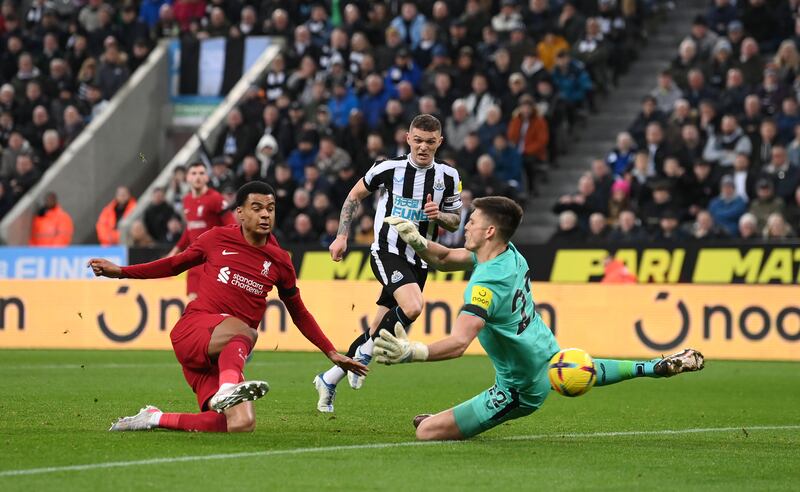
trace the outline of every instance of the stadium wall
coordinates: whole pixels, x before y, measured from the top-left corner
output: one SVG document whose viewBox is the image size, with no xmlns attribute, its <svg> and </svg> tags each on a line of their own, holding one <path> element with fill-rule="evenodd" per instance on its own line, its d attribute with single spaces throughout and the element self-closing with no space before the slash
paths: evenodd
<svg viewBox="0 0 800 492">
<path fill-rule="evenodd" d="M 800 310 L 794 288 L 785 286 L 595 285 L 533 284 L 533 293 L 543 319 L 555 332 L 562 347 L 579 346 L 598 356 L 650 358 L 691 345 L 711 359 L 788 360 L 800 361 Z M 169 332 L 185 307 L 185 282 L 181 278 L 145 281 L 80 280 L 68 281 L 7 280 L 0 283 L 0 348 L 117 349 L 170 349 Z M 374 315 L 374 301 L 379 285 L 373 281 L 304 281 L 299 284 L 310 310 L 337 347 L 344 350 Z M 449 333 L 463 303 L 464 281 L 432 282 L 426 287 L 424 312 L 409 332 L 413 338 L 431 343 Z M 292 324 L 281 302 L 271 294 L 258 343 L 259 350 L 309 351 L 315 349 Z M 476 341 L 467 353 L 483 353 Z"/>
<path fill-rule="evenodd" d="M 0 223 L 0 237 L 6 244 L 17 245 L 28 244 L 31 221 L 45 194 L 52 190 L 58 195 L 61 206 L 70 213 L 74 222 L 73 244 L 96 242 L 95 224 L 101 210 L 113 197 L 117 186 L 125 184 L 135 193 L 147 186 L 158 173 L 160 159 L 159 154 L 163 146 L 166 123 L 169 119 L 167 52 L 163 42 L 152 52 L 144 66 L 137 70 L 112 99 L 104 111 L 92 121 L 45 174 L 35 187 L 22 198 Z"/>
</svg>

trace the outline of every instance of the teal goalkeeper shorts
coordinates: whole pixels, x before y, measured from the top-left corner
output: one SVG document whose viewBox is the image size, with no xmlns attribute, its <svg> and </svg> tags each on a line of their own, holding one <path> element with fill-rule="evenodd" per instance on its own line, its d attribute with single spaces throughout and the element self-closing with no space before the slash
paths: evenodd
<svg viewBox="0 0 800 492">
<path fill-rule="evenodd" d="M 504 387 L 498 383 L 470 399 L 454 407 L 454 413 L 456 424 L 464 437 L 469 438 L 486 431 L 504 422 L 527 416 L 531 414 L 541 406 L 550 390 L 549 382 L 545 377 L 543 382 L 537 381 L 537 390 L 535 394 L 520 395 L 517 391 Z"/>
</svg>

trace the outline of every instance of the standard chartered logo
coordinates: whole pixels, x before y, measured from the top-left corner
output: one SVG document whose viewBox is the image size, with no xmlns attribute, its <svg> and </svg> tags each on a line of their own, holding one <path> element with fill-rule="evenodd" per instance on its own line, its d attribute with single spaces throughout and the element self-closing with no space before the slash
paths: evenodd
<svg viewBox="0 0 800 492">
<path fill-rule="evenodd" d="M 227 284 L 228 284 L 230 277 L 230 268 L 226 266 L 221 268 L 218 275 L 217 280 L 222 283 Z"/>
</svg>

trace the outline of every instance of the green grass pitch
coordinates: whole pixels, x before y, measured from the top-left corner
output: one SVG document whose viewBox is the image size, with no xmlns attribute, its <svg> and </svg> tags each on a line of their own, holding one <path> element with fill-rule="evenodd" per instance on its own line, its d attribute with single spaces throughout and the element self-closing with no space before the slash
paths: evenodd
<svg viewBox="0 0 800 492">
<path fill-rule="evenodd" d="M 312 377 L 328 365 L 321 354 L 258 352 L 245 370 L 248 377 L 269 380 L 272 392 L 256 404 L 259 428 L 250 435 L 203 434 L 162 431 L 112 434 L 106 431 L 113 418 L 134 413 L 147 402 L 167 411 L 195 411 L 194 399 L 171 352 L 0 351 L 0 491 L 133 490 L 534 490 L 539 489 L 576 490 L 797 490 L 800 473 L 800 364 L 708 361 L 705 371 L 664 380 L 640 379 L 590 391 L 586 396 L 570 399 L 552 393 L 541 410 L 526 418 L 508 423 L 465 443 L 410 444 L 414 438 L 411 420 L 414 414 L 441 410 L 460 402 L 491 385 L 493 373 L 487 358 L 473 356 L 449 362 L 373 368 L 362 390 L 352 391 L 344 381 L 337 397 L 335 417 L 316 413 Z"/>
</svg>

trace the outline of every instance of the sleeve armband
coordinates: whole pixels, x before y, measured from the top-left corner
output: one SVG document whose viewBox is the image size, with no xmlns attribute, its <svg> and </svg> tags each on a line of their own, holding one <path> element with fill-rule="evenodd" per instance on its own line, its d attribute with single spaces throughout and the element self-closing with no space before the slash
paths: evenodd
<svg viewBox="0 0 800 492">
<path fill-rule="evenodd" d="M 488 319 L 488 314 L 487 310 L 483 308 L 473 304 L 464 304 L 460 311 L 468 313 L 476 316 L 486 320 Z"/>
</svg>

